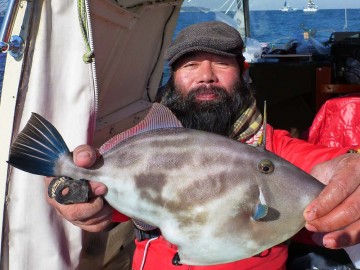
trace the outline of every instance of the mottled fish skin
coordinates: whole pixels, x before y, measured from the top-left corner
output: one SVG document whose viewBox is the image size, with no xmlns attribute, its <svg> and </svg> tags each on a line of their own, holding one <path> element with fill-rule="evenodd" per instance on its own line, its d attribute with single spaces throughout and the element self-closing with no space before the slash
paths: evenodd
<svg viewBox="0 0 360 270">
<path fill-rule="evenodd" d="M 58 171 L 58 175 L 72 171 L 70 177 L 77 179 L 81 178 L 94 179 L 107 185 L 109 189 L 106 199 L 116 209 L 129 216 L 160 228 L 165 238 L 178 246 L 181 263 L 193 265 L 205 265 L 222 263 L 247 258 L 288 239 L 304 226 L 303 211 L 308 203 L 317 196 L 324 186 L 307 174 L 274 154 L 263 149 L 250 146 L 213 134 L 181 128 L 170 128 L 146 132 L 123 141 L 110 151 L 103 155 L 103 160 L 94 166 L 93 170 L 81 170 L 73 165 Z M 267 216 L 258 221 L 253 220 L 252 214 L 259 201 L 260 191 L 269 209 Z M 264 159 L 271 160 L 276 168 L 272 174 L 259 173 L 258 165 Z"/>
<path fill-rule="evenodd" d="M 50 123 L 39 115 L 34 114 L 11 147 L 9 163 L 15 167 L 31 173 L 43 175 L 68 176 L 74 179 L 91 179 L 105 184 L 109 188 L 105 198 L 118 211 L 132 218 L 160 228 L 163 235 L 170 242 L 177 245 L 181 263 L 192 265 L 211 265 L 235 261 L 253 256 L 291 237 L 304 226 L 303 210 L 323 189 L 323 185 L 312 177 L 278 156 L 259 147 L 250 146 L 225 137 L 210 133 L 182 128 L 175 117 L 164 107 L 158 104 L 153 106 L 149 114 L 152 125 L 146 125 L 147 121 L 141 123 L 141 133 L 134 136 L 132 130 L 105 144 L 103 155 L 91 169 L 85 169 L 75 166 L 70 153 L 60 135 Z M 274 170 L 258 169 L 272 163 Z M 160 111 L 166 117 L 158 122 L 157 113 Z M 162 129 L 153 129 L 158 126 L 161 121 Z"/>
</svg>

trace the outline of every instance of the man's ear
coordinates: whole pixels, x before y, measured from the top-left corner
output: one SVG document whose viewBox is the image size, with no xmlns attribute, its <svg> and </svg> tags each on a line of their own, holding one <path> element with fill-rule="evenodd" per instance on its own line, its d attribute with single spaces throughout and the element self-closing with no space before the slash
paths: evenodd
<svg viewBox="0 0 360 270">
<path fill-rule="evenodd" d="M 249 64 L 245 61 L 244 60 L 242 67 L 242 76 L 245 83 L 250 84 L 252 83 L 252 80 L 249 73 Z"/>
</svg>

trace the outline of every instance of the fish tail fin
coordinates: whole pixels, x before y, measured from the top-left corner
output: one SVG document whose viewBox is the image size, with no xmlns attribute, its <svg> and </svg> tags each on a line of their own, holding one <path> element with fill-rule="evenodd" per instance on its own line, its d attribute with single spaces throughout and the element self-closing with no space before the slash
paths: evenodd
<svg viewBox="0 0 360 270">
<path fill-rule="evenodd" d="M 10 148 L 10 153 L 8 163 L 13 166 L 21 170 L 34 174 L 48 176 L 55 176 L 55 167 L 58 160 L 63 154 L 69 154 L 69 150 L 60 134 L 52 124 L 44 118 L 36 113 L 32 113 L 31 117 L 26 125 Z"/>
</svg>

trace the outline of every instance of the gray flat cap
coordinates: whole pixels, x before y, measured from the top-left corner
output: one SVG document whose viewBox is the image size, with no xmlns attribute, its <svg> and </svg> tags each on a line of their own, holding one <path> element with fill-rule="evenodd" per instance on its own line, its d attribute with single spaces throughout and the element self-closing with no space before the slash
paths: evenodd
<svg viewBox="0 0 360 270">
<path fill-rule="evenodd" d="M 178 60 L 182 56 L 190 52 L 199 51 L 203 51 L 226 56 L 242 57 L 239 59 L 244 60 L 242 55 L 243 45 L 243 41 L 238 31 L 232 27 L 225 23 L 217 21 L 212 21 L 210 22 L 205 22 L 191 25 L 183 29 L 172 42 L 165 54 L 165 57 L 168 61 L 170 66 Z"/>
</svg>

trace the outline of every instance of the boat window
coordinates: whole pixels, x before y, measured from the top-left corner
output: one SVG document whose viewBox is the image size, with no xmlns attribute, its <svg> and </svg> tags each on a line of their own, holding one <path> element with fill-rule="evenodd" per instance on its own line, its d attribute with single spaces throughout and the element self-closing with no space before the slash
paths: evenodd
<svg viewBox="0 0 360 270">
<path fill-rule="evenodd" d="M 182 28 L 197 22 L 216 20 L 223 21 L 237 28 L 243 36 L 247 35 L 246 42 L 249 48 L 256 48 L 262 52 L 265 50 L 272 51 L 277 50 L 281 53 L 294 47 L 295 43 L 298 50 L 293 53 L 304 54 L 327 54 L 329 50 L 329 42 L 333 37 L 333 33 L 338 32 L 360 32 L 360 0 L 346 0 L 342 1 L 334 0 L 287 0 L 283 1 L 253 0 L 249 0 L 249 14 L 248 18 L 249 26 L 247 30 L 241 29 L 245 22 L 239 22 L 243 8 L 242 0 L 185 0 L 181 10 L 175 32 L 175 36 Z M 162 83 L 167 81 L 169 72 L 166 66 Z M 255 61 L 250 54 L 248 61 Z"/>
</svg>

